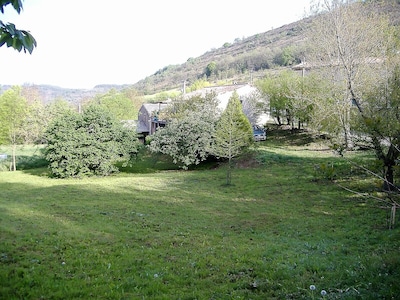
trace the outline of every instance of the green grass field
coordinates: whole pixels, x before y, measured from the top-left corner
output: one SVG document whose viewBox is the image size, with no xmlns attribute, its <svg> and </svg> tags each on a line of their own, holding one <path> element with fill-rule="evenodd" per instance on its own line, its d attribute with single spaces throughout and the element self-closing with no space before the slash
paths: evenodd
<svg viewBox="0 0 400 300">
<path fill-rule="evenodd" d="M 137 164 L 112 177 L 61 180 L 48 178 L 45 168 L 27 169 L 15 172 L 0 172 L 0 299 L 321 299 L 321 289 L 326 291 L 325 299 L 398 299 L 400 292 L 400 229 L 389 230 L 387 224 L 388 210 L 381 208 L 379 203 L 351 194 L 329 180 L 332 176 L 339 176 L 342 185 L 374 190 L 375 182 L 319 144 L 306 140 L 270 137 L 268 141 L 260 143 L 253 153 L 239 162 L 233 173 L 232 186 L 225 186 L 225 170 L 223 165 L 213 165 L 188 171 L 166 170 L 168 164 L 161 158 L 155 159 L 144 155 L 139 158 Z M 371 157 L 365 153 L 355 153 L 349 156 L 351 160 L 368 163 Z M 320 170 L 320 166 L 334 166 L 332 173 Z M 312 292 L 309 285 L 315 285 L 316 289 Z"/>
</svg>

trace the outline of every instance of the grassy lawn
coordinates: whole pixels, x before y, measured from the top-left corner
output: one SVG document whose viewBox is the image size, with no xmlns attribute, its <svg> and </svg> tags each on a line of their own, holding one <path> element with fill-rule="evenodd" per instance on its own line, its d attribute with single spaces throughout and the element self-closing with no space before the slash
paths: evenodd
<svg viewBox="0 0 400 300">
<path fill-rule="evenodd" d="M 373 185 L 371 181 L 318 143 L 270 137 L 268 141 L 260 143 L 254 154 L 255 159 L 242 160 L 233 173 L 233 186 L 225 187 L 225 171 L 223 166 L 185 171 L 165 170 L 166 163 L 156 172 L 162 158 L 150 160 L 143 155 L 137 163 L 147 168 L 131 167 L 113 177 L 62 180 L 47 178 L 45 169 L 30 169 L 14 172 L 0 172 L 0 299 L 322 299 L 320 293 L 323 288 L 327 293 L 324 299 L 396 299 L 400 293 L 400 229 L 387 230 L 387 210 L 380 208 L 378 203 L 355 196 L 337 186 L 316 171 L 316 166 L 335 165 L 342 176 L 342 184 Z M 368 161 L 369 155 L 363 153 L 350 156 L 353 160 Z M 316 286 L 315 292 L 309 289 L 310 284 Z"/>
</svg>

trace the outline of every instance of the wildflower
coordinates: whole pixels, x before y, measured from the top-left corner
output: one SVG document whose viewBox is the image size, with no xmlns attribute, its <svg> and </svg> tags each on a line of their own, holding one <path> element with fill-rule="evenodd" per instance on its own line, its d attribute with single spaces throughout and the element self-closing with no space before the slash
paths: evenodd
<svg viewBox="0 0 400 300">
<path fill-rule="evenodd" d="M 327 294 L 326 290 L 321 290 L 321 296 L 323 296 L 323 297 L 327 295 Z"/>
<path fill-rule="evenodd" d="M 309 287 L 311 291 L 314 291 L 316 289 L 315 285 L 310 285 L 310 287 Z"/>
</svg>

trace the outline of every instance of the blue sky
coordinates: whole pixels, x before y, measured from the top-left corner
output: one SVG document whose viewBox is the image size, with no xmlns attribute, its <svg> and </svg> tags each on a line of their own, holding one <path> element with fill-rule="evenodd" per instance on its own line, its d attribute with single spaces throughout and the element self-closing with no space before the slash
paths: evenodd
<svg viewBox="0 0 400 300">
<path fill-rule="evenodd" d="M 10 6 L 0 18 L 2 21 L 14 23 L 18 29 L 29 30 L 38 42 L 38 46 L 31 55 L 3 46 L 0 50 L 1 69 L 0 76 L 0 85 L 9 84 L 49 84 L 69 88 L 91 88 L 98 84 L 133 84 L 167 65 L 184 63 L 188 58 L 199 56 L 213 48 L 219 48 L 226 42 L 232 42 L 237 38 L 248 37 L 301 19 L 309 9 L 310 0 L 249 0 L 245 1 L 217 0 L 188 1 L 178 0 L 148 0 L 144 1 L 124 0 L 24 0 L 24 9 L 19 16 Z"/>
</svg>

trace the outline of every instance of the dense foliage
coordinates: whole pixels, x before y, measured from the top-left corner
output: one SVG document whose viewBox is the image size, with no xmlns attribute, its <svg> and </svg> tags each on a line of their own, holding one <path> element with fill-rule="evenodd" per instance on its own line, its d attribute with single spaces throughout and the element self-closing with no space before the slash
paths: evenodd
<svg viewBox="0 0 400 300">
<path fill-rule="evenodd" d="M 173 103 L 166 113 L 165 117 L 169 120 L 168 125 L 164 128 L 159 129 L 151 138 L 149 149 L 153 152 L 157 152 L 169 155 L 177 165 L 183 168 L 198 164 L 208 158 L 212 147 L 216 121 L 218 116 L 218 112 L 217 108 L 218 104 L 215 94 L 211 93 L 203 97 L 197 96 L 187 99 L 182 99 Z"/>
<path fill-rule="evenodd" d="M 90 106 L 81 114 L 70 112 L 55 120 L 48 128 L 46 134 L 47 146 L 45 152 L 52 174 L 56 177 L 64 178 L 69 177 L 80 177 L 88 175 L 100 175 L 104 176 L 118 171 L 115 163 L 119 161 L 126 160 L 137 151 L 137 139 L 134 132 L 130 129 L 123 128 L 122 124 L 113 117 L 110 113 L 98 106 Z"/>
<path fill-rule="evenodd" d="M 318 92 L 322 90 L 321 86 L 316 85 L 316 82 L 312 76 L 302 76 L 294 71 L 286 70 L 274 75 L 267 76 L 264 78 L 256 81 L 256 85 L 262 95 L 268 99 L 269 111 L 271 115 L 280 126 L 286 124 L 295 127 L 297 122 L 298 126 L 305 125 L 309 125 L 316 120 L 313 120 L 314 112 L 314 101 L 310 100 L 317 97 Z M 321 100 L 326 102 L 326 99 Z"/>
</svg>

